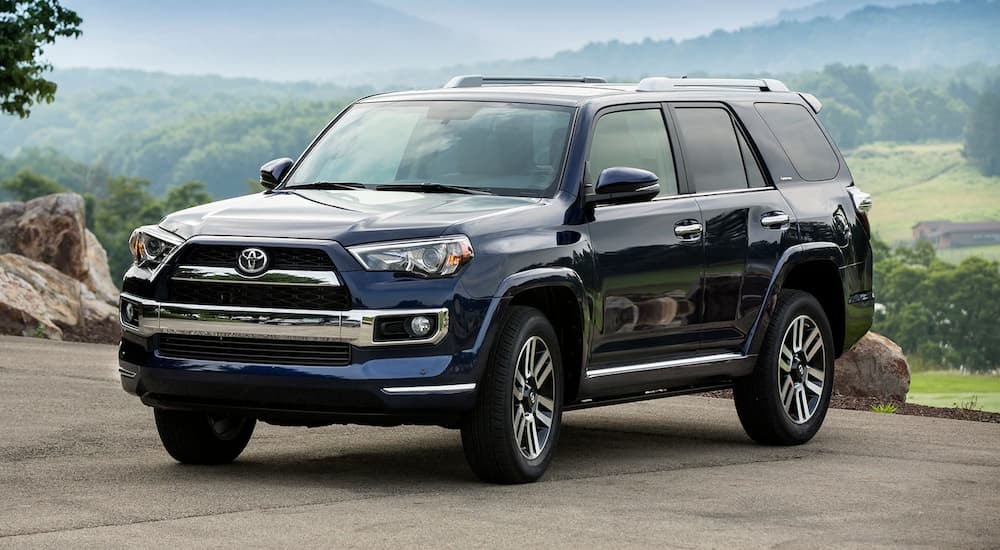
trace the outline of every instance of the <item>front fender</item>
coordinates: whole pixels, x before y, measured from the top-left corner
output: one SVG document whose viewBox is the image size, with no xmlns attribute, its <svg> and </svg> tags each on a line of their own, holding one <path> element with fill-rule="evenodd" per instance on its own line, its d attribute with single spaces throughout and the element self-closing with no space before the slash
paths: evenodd
<svg viewBox="0 0 1000 550">
<path fill-rule="evenodd" d="M 560 287 L 569 289 L 575 296 L 583 330 L 581 356 L 585 366 L 590 339 L 591 313 L 586 288 L 581 277 L 575 270 L 565 267 L 545 267 L 530 269 L 512 274 L 501 281 L 492 297 L 474 346 L 476 357 L 477 390 L 488 363 L 496 337 L 502 325 L 511 304 L 518 295 L 527 291 L 543 288 Z"/>
</svg>

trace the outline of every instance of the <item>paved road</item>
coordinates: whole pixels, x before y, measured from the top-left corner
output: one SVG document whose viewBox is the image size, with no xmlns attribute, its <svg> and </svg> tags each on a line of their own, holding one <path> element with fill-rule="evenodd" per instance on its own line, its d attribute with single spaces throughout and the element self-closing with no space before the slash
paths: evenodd
<svg viewBox="0 0 1000 550">
<path fill-rule="evenodd" d="M 261 426 L 244 455 L 232 466 L 209 468 L 180 466 L 161 451 L 149 410 L 118 388 L 114 347 L 0 337 L 0 548 L 222 547 L 535 547 L 845 547 L 1000 547 L 1000 425 L 833 410 L 819 436 L 809 446 L 776 449 L 753 445 L 743 434 L 730 402 L 708 398 L 684 397 L 570 413 L 554 466 L 540 483 L 503 488 L 477 483 L 465 465 L 457 432 L 431 427 L 374 428 L 353 426 L 310 429 Z"/>
</svg>

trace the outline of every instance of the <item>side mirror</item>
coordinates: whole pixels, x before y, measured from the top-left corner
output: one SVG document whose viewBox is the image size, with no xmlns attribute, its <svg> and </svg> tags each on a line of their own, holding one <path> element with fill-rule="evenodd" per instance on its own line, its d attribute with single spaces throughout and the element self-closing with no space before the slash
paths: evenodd
<svg viewBox="0 0 1000 550">
<path fill-rule="evenodd" d="M 260 184 L 267 189 L 272 189 L 276 187 L 294 163 L 293 159 L 287 158 L 280 158 L 271 161 L 260 167 Z"/>
<path fill-rule="evenodd" d="M 587 197 L 587 203 L 617 204 L 649 200 L 657 196 L 659 192 L 658 176 L 654 173 L 643 169 L 624 167 L 611 167 L 602 171 L 598 178 L 594 194 Z"/>
</svg>

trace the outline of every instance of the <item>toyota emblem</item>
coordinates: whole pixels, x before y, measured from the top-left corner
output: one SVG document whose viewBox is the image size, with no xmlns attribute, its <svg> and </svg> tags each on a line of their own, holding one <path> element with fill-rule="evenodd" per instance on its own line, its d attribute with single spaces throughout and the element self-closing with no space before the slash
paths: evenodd
<svg viewBox="0 0 1000 550">
<path fill-rule="evenodd" d="M 262 273 L 267 267 L 268 261 L 268 257 L 265 251 L 259 248 L 249 248 L 242 250 L 238 258 L 238 268 L 244 273 L 250 275 L 256 275 Z"/>
</svg>

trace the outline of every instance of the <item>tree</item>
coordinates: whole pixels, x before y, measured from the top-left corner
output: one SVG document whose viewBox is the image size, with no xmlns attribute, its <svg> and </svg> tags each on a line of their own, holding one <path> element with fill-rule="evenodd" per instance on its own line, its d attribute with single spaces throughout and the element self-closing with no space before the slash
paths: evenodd
<svg viewBox="0 0 1000 550">
<path fill-rule="evenodd" d="M 38 197 L 50 194 L 63 192 L 67 190 L 54 180 L 36 173 L 28 169 L 22 169 L 16 173 L 14 177 L 0 182 L 0 187 L 14 196 L 18 201 L 26 201 Z"/>
<path fill-rule="evenodd" d="M 1000 80 L 995 80 L 988 84 L 977 100 L 969 118 L 965 139 L 964 154 L 987 176 L 1000 176 Z"/>
<path fill-rule="evenodd" d="M 30 105 L 40 102 L 52 103 L 57 88 L 56 84 L 43 78 L 42 74 L 52 69 L 51 65 L 38 59 L 43 53 L 43 46 L 54 43 L 57 37 L 78 37 L 80 33 L 79 26 L 82 20 L 74 11 L 61 7 L 57 0 L 0 0 L 0 81 L 0 112 L 17 115 L 25 119 L 30 113 Z"/>
<path fill-rule="evenodd" d="M 107 249 L 112 276 L 118 278 L 127 270 L 132 261 L 127 242 L 132 230 L 139 226 L 158 222 L 163 216 L 163 204 L 148 192 L 149 181 L 137 178 L 123 177 L 112 177 L 107 180 L 107 196 L 97 204 L 94 215 L 94 232 L 98 239 Z"/>
<path fill-rule="evenodd" d="M 190 181 L 180 185 L 170 188 L 164 201 L 163 210 L 168 213 L 207 203 L 214 200 L 212 196 L 205 190 L 205 183 L 197 181 Z"/>
</svg>

